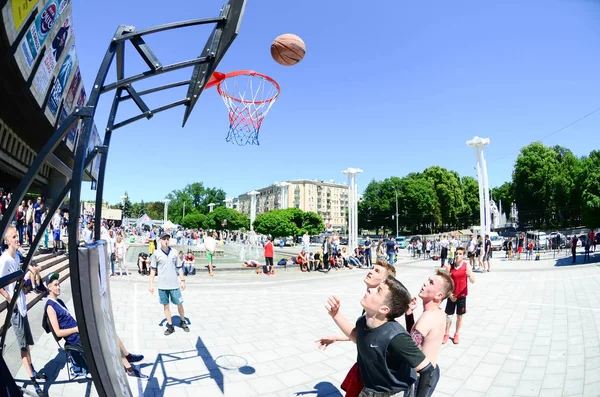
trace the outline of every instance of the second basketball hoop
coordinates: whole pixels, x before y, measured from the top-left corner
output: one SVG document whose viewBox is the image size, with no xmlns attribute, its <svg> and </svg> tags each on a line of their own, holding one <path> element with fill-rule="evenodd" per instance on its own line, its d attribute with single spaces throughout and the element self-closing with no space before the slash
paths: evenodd
<svg viewBox="0 0 600 397">
<path fill-rule="evenodd" d="M 218 92 L 221 96 L 228 110 L 230 126 L 226 140 L 241 146 L 249 144 L 254 145 L 259 145 L 259 133 L 264 118 L 280 94 L 280 86 L 273 78 L 260 73 L 247 70 L 242 70 L 224 74 L 215 72 L 206 87 L 208 88 L 216 85 Z"/>
</svg>

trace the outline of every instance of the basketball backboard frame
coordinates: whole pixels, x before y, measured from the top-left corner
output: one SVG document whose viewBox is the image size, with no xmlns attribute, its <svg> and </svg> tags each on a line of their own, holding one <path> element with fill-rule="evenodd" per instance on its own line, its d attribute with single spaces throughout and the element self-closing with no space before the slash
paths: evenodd
<svg viewBox="0 0 600 397">
<path fill-rule="evenodd" d="M 189 101 L 186 105 L 182 126 L 184 127 L 191 113 L 210 78 L 215 71 L 221 60 L 238 34 L 245 9 L 246 0 L 230 0 L 221 11 L 222 22 L 219 22 L 211 34 L 205 45 L 199 57 L 212 57 L 212 61 L 202 63 L 195 66 L 193 70 L 187 94 Z"/>
</svg>

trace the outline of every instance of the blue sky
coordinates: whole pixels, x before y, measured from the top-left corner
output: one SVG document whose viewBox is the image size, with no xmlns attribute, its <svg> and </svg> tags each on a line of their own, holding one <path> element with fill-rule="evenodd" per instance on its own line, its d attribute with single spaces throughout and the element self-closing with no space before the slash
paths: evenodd
<svg viewBox="0 0 600 397">
<path fill-rule="evenodd" d="M 229 125 L 225 108 L 215 89 L 204 92 L 185 128 L 181 128 L 183 108 L 173 109 L 115 131 L 108 160 L 105 200 L 115 204 L 126 189 L 132 201 L 159 201 L 172 190 L 200 180 L 206 186 L 223 188 L 230 197 L 279 181 L 299 178 L 347 181 L 341 170 L 354 166 L 364 170 L 358 181 L 361 192 L 371 179 L 381 180 L 438 165 L 475 177 L 475 154 L 464 142 L 476 135 L 492 139 L 486 150 L 490 186 L 497 186 L 510 179 L 513 164 L 520 148 L 551 133 L 600 107 L 600 51 L 600 2 L 588 0 L 546 0 L 391 2 L 249 0 L 240 33 L 218 68 L 222 72 L 248 68 L 274 77 L 283 90 L 264 122 L 260 134 L 260 146 L 238 147 L 224 141 Z M 74 1 L 73 7 L 76 44 L 83 78 L 88 94 L 109 41 L 119 24 L 132 25 L 139 29 L 180 20 L 216 16 L 224 0 L 163 2 L 156 0 L 102 1 Z M 209 32 L 205 27 L 147 37 L 148 42 L 164 64 L 194 58 L 202 48 Z M 542 140 L 546 145 L 564 145 L 580 156 L 599 148 L 597 127 L 600 111 L 561 132 Z M 281 33 L 297 33 L 307 44 L 306 58 L 294 67 L 281 67 L 271 59 L 269 51 L 271 41 Z M 188 78 L 192 71 L 187 69 L 181 73 L 167 74 L 150 83 L 137 84 L 137 89 Z M 185 89 L 147 98 L 151 107 L 185 97 Z M 145 69 L 130 46 L 126 72 L 135 74 Z M 100 131 L 104 129 L 110 98 L 105 98 L 95 118 Z M 132 107 L 123 107 L 120 120 L 136 113 Z M 93 198 L 92 192 L 84 188 L 83 199 Z"/>
</svg>

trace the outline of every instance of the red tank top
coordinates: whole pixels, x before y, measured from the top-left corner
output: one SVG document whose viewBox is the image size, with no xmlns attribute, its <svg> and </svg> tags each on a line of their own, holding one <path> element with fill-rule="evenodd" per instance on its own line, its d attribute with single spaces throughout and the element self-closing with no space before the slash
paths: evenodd
<svg viewBox="0 0 600 397">
<path fill-rule="evenodd" d="M 450 270 L 450 274 L 453 280 L 454 284 L 454 289 L 453 294 L 458 298 L 462 298 L 468 296 L 467 275 L 466 270 L 467 266 L 467 262 L 463 262 L 461 266 L 458 269 L 453 266 L 451 266 Z"/>
</svg>

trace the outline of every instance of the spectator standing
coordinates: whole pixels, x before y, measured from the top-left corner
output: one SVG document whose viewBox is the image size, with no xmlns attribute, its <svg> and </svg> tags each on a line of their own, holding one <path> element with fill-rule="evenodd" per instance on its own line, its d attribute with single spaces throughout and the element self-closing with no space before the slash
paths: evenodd
<svg viewBox="0 0 600 397">
<path fill-rule="evenodd" d="M 180 326 L 185 332 L 189 332 L 189 328 L 185 319 L 184 312 L 182 292 L 185 288 L 185 280 L 182 267 L 184 266 L 178 259 L 177 251 L 169 247 L 170 234 L 166 233 L 162 233 L 160 239 L 160 249 L 157 249 L 151 257 L 151 266 L 149 291 L 154 294 L 154 280 L 156 273 L 156 269 L 158 269 L 158 285 L 159 301 L 163 308 L 167 323 L 164 335 L 168 336 L 175 332 L 170 309 L 170 302 L 177 305 L 180 321 Z M 176 280 L 179 275 L 179 284 Z"/>
<path fill-rule="evenodd" d="M 389 240 L 385 243 L 387 258 L 389 264 L 394 264 L 395 262 L 394 257 L 396 248 L 396 244 L 394 240 L 390 239 L 387 239 Z"/>
<path fill-rule="evenodd" d="M 33 231 L 34 217 L 34 213 L 33 204 L 31 200 L 28 200 L 27 209 L 25 220 L 26 225 L 27 237 L 28 244 L 31 245 L 33 240 Z"/>
<path fill-rule="evenodd" d="M 367 236 L 365 240 L 364 248 L 365 256 L 365 264 L 367 268 L 371 268 L 373 267 L 372 256 L 372 243 L 371 238 Z"/>
<path fill-rule="evenodd" d="M 32 382 L 38 396 L 44 396 L 43 391 L 38 383 L 38 380 L 47 380 L 46 374 L 36 372 L 32 362 L 30 351 L 30 346 L 35 345 L 27 315 L 26 297 L 22 289 L 16 298 L 17 300 L 14 311 L 10 314 L 12 328 L 15 334 L 17 343 L 20 349 L 22 362 L 25 369 Z M 0 257 L 0 278 L 12 273 L 20 269 L 20 262 L 17 256 L 17 251 L 19 246 L 18 233 L 14 226 L 8 226 L 5 236 L 5 242 L 8 247 Z M 0 293 L 6 300 L 10 304 L 17 283 L 14 282 L 0 289 Z"/>
<path fill-rule="evenodd" d="M 273 244 L 272 244 L 270 235 L 269 235 L 267 236 L 266 237 L 266 241 L 264 245 L 264 254 L 266 266 L 266 275 L 274 275 L 273 265 L 274 249 Z"/>
<path fill-rule="evenodd" d="M 115 245 L 115 258 L 118 269 L 121 277 L 128 277 L 127 269 L 125 265 L 126 251 L 126 247 L 121 235 L 117 235 Z"/>
<path fill-rule="evenodd" d="M 57 209 L 54 214 L 51 223 L 51 227 L 53 234 L 53 252 L 55 252 L 56 253 L 59 247 L 59 243 L 61 240 L 61 235 L 60 231 L 61 231 L 62 218 L 60 213 L 60 209 Z"/>
<path fill-rule="evenodd" d="M 33 206 L 34 213 L 33 226 L 33 237 L 35 237 L 40 230 L 39 231 L 42 221 L 42 215 L 43 215 L 45 211 L 45 207 L 41 197 L 38 197 L 35 204 Z"/>
<path fill-rule="evenodd" d="M 204 239 L 204 245 L 206 252 L 207 260 L 208 262 L 209 276 L 214 276 L 213 269 L 213 256 L 216 249 L 216 242 L 215 238 L 216 236 L 216 232 L 214 235 L 215 237 L 209 233 L 208 232 L 206 236 Z"/>
<path fill-rule="evenodd" d="M 16 216 L 16 221 L 17 229 L 19 237 L 19 242 L 20 246 L 22 246 L 24 242 L 24 232 L 26 227 L 25 222 L 25 218 L 27 210 L 27 208 L 25 200 L 23 200 L 17 209 Z"/>
</svg>

